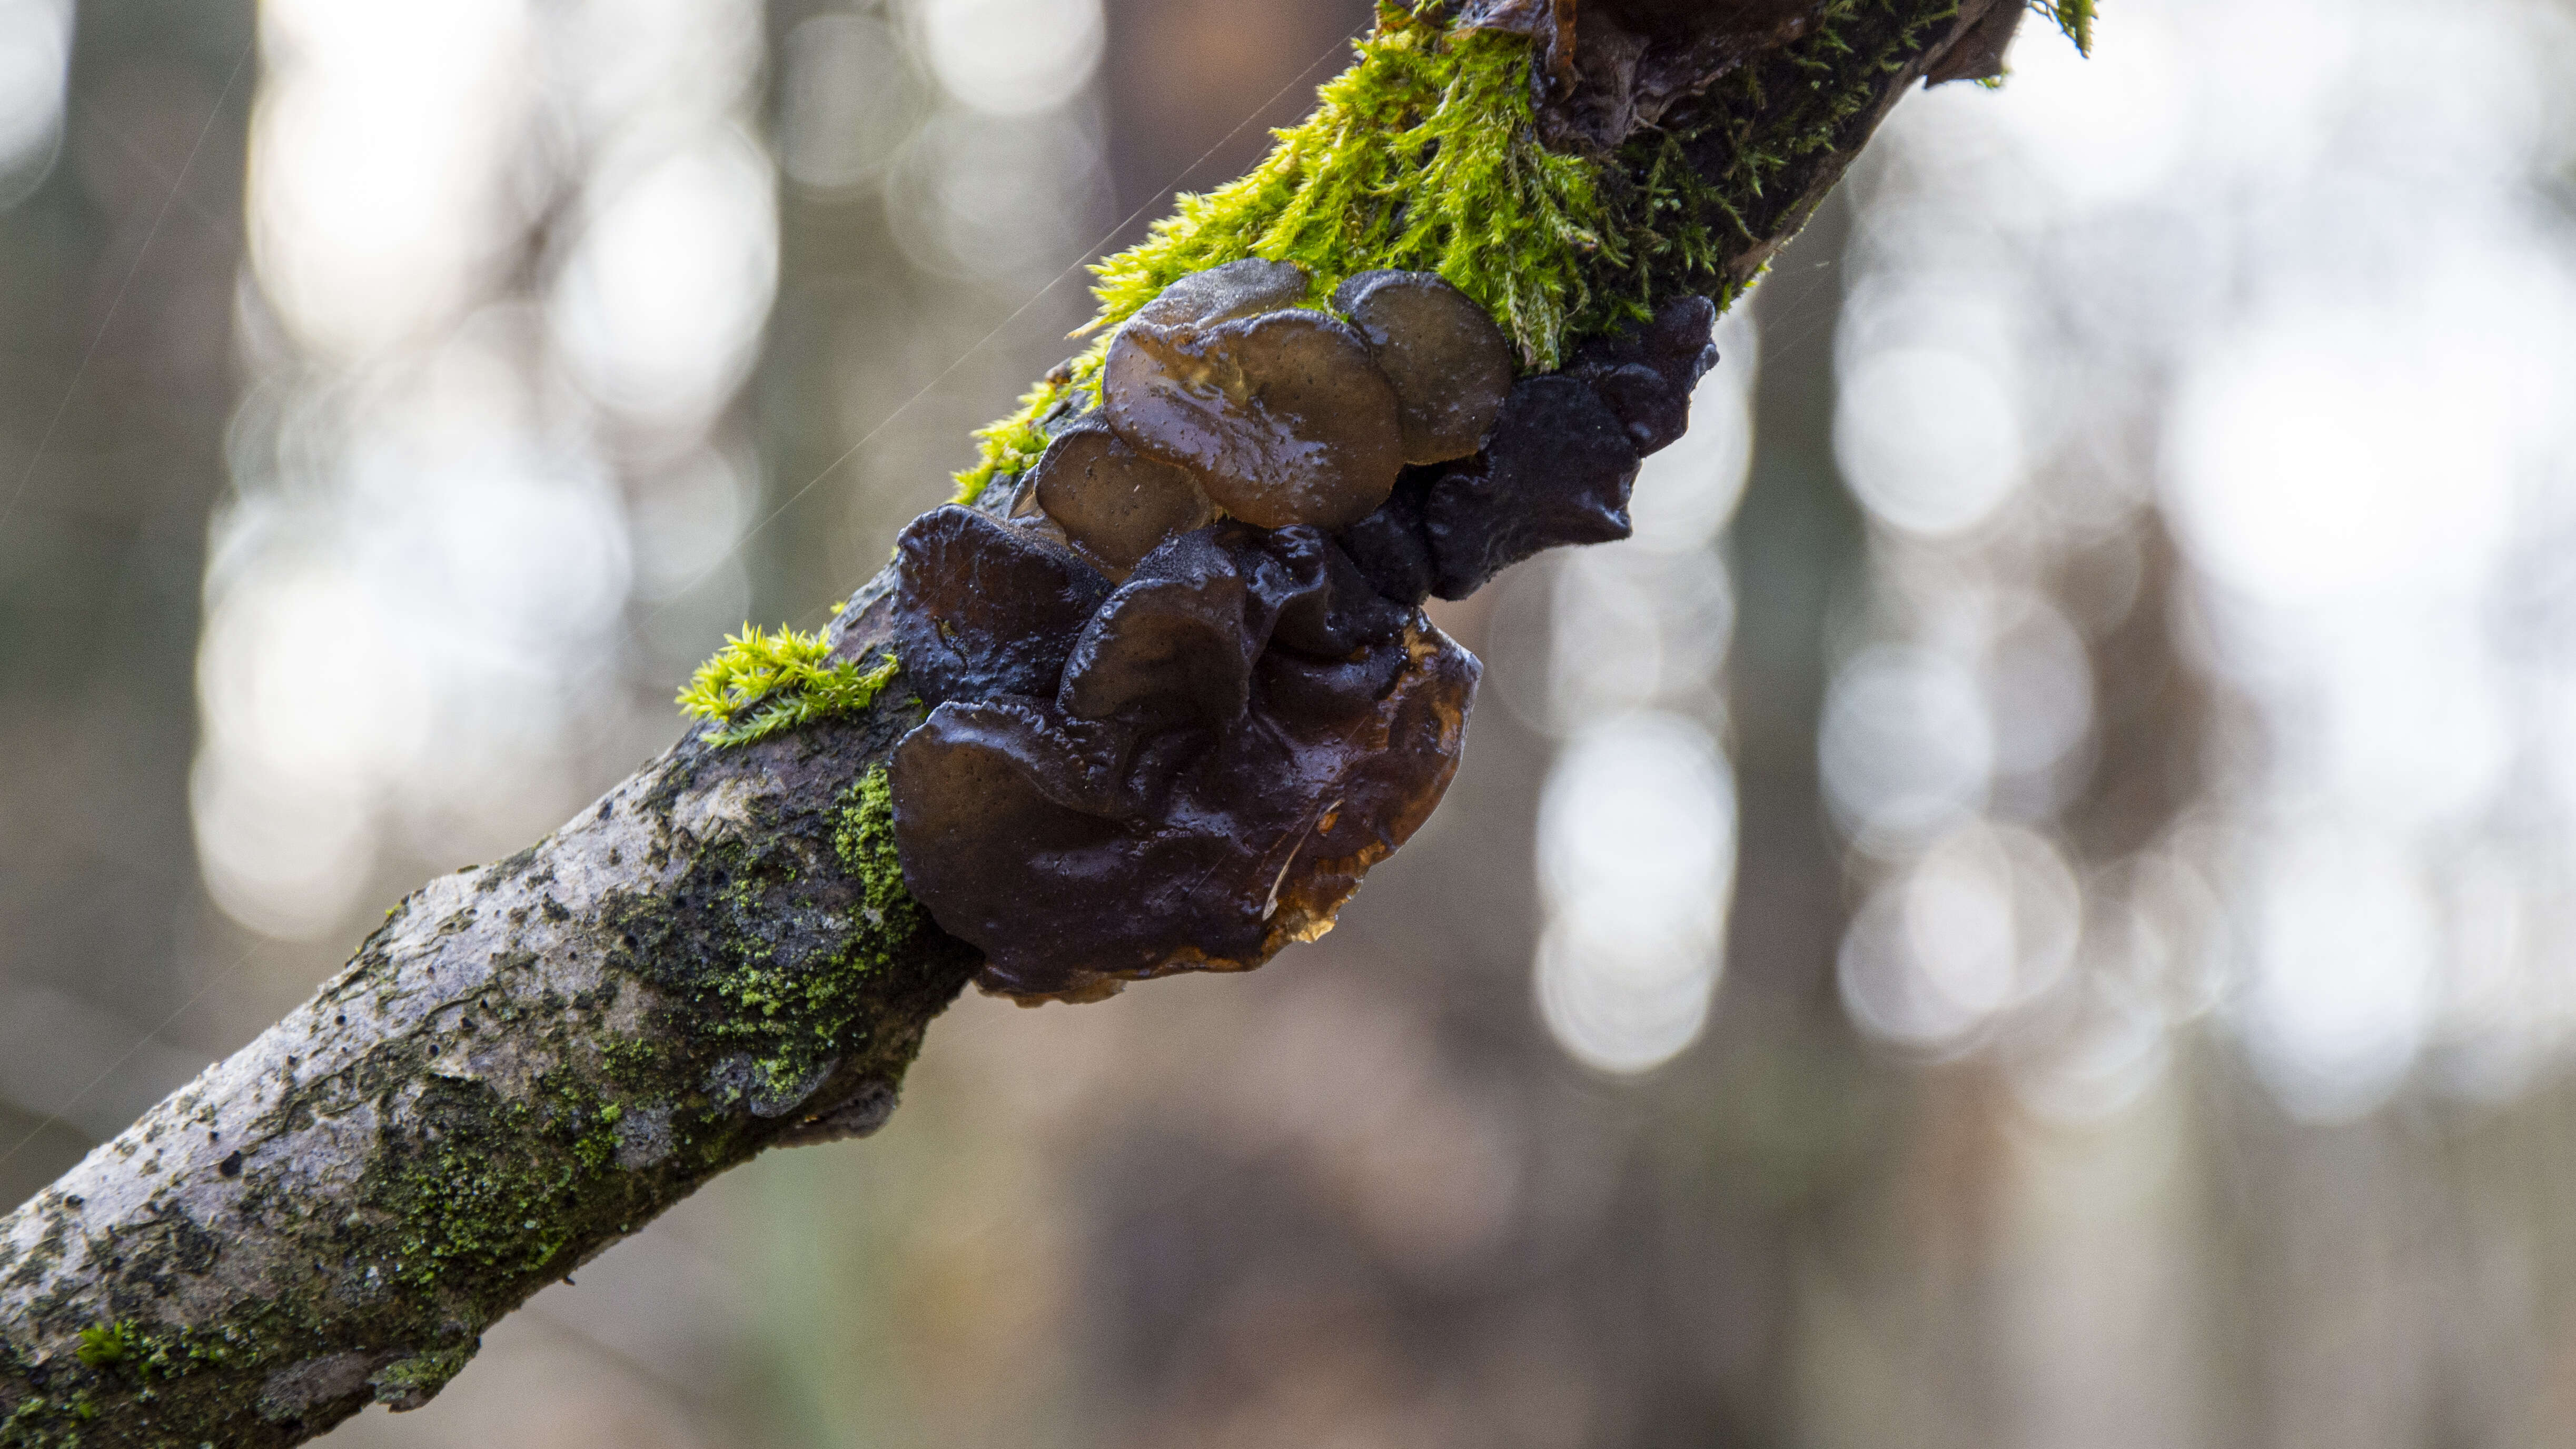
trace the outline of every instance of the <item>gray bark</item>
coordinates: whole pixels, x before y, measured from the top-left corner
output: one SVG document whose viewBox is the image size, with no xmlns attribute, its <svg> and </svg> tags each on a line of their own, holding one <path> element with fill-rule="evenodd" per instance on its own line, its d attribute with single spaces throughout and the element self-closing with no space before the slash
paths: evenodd
<svg viewBox="0 0 2576 1449">
<path fill-rule="evenodd" d="M 405 900 L 315 997 L 0 1221 L 0 1445 L 289 1445 L 314 1436 L 371 1402 L 417 1407 L 463 1367 L 485 1327 L 723 1171 L 768 1147 L 864 1135 L 884 1121 L 929 1022 L 962 988 L 977 962 L 902 895 L 884 812 L 862 783 L 919 715 L 898 684 L 870 711 L 741 748 L 717 749 L 696 732 L 529 851 L 435 881 Z M 1788 58 L 1662 118 L 1722 194 L 1735 236 L 1715 274 L 1671 279 L 1708 289 L 1749 280 L 1805 218 L 1896 100 L 1964 29 L 2014 0 L 1866 0 L 1841 6 L 1796 68 Z M 884 638 L 884 574 L 840 616 L 838 651 L 857 659 Z"/>
</svg>

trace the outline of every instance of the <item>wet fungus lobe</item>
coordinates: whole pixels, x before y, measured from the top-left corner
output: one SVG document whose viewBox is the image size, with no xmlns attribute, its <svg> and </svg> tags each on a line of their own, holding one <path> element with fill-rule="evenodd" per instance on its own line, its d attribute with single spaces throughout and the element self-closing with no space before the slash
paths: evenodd
<svg viewBox="0 0 2576 1449">
<path fill-rule="evenodd" d="M 1551 375 L 1528 379 L 1514 388 L 1489 446 L 1468 464 L 1445 474 L 1425 492 L 1423 522 L 1434 572 L 1433 591 L 1444 599 L 1463 599 L 1509 565 L 1553 546 L 1614 541 L 1632 531 L 1626 503 L 1642 457 L 1617 417 L 1593 390 L 1571 376 Z"/>
<path fill-rule="evenodd" d="M 1645 328 L 1634 334 L 1597 340 L 1578 349 L 1566 373 L 1588 384 L 1615 413 L 1641 455 L 1654 453 L 1678 439 L 1687 428 L 1689 397 L 1700 379 L 1719 360 L 1712 336 L 1717 317 L 1715 305 L 1703 296 L 1686 296 L 1664 304 Z"/>
<path fill-rule="evenodd" d="M 1379 270 L 1355 275 L 1337 288 L 1332 301 L 1358 331 L 1399 395 L 1404 462 L 1411 464 L 1437 463 L 1474 453 L 1491 428 L 1515 374 L 1512 344 L 1487 312 L 1435 273 Z"/>
<path fill-rule="evenodd" d="M 1240 313 L 1279 292 L 1248 276 L 1239 283 L 1211 284 L 1167 308 L 1187 282 L 1175 285 L 1120 328 L 1108 347 L 1103 374 L 1103 410 L 1110 427 L 1136 451 L 1193 473 L 1209 498 L 1236 518 L 1270 529 L 1309 524 L 1330 528 L 1357 521 L 1384 501 L 1404 460 L 1397 393 L 1356 329 L 1326 313 L 1303 308 Z M 1212 278 L 1248 264 L 1239 262 L 1201 275 Z"/>
<path fill-rule="evenodd" d="M 1508 393 L 1482 450 L 1445 467 L 1408 469 L 1382 510 L 1339 534 L 1338 541 L 1383 593 L 1413 603 L 1425 595 L 1463 599 L 1504 568 L 1553 546 L 1611 541 L 1629 535 L 1628 497 L 1642 459 L 1680 436 L 1687 424 L 1690 393 L 1717 358 L 1711 338 L 1716 310 L 1707 299 L 1691 295 L 1666 303 L 1639 332 L 1586 344 L 1563 372 L 1524 378 Z"/>
<path fill-rule="evenodd" d="M 1289 602 L 1321 586 L 1321 569 L 1313 550 L 1267 548 L 1259 530 L 1232 523 L 1174 538 L 1145 560 L 1082 630 L 1058 701 L 1070 716 L 1085 719 L 1121 719 L 1142 726 L 1226 723 L 1249 708 L 1252 665 L 1267 646 L 1280 613 Z M 1310 529 L 1281 532 L 1282 541 L 1319 540 Z"/>
<path fill-rule="evenodd" d="M 1164 539 L 1211 522 L 1213 508 L 1189 472 L 1136 452 L 1095 413 L 1056 434 L 1032 471 L 1033 500 L 1075 543 L 1113 569 L 1131 568 Z"/>
<path fill-rule="evenodd" d="M 1160 327 L 1207 326 L 1244 316 L 1296 306 L 1306 297 L 1312 283 L 1308 272 L 1292 263 L 1246 258 L 1195 273 L 1174 282 L 1134 314 L 1130 320 Z"/>
<path fill-rule="evenodd" d="M 916 518 L 899 536 L 897 551 L 898 588 L 904 603 L 895 615 L 893 644 L 906 676 L 925 704 L 1004 693 L 1051 693 L 1063 669 L 1074 633 L 1110 593 L 1110 583 L 1098 570 L 1031 528 L 1004 523 L 978 511 L 949 504 Z"/>
<path fill-rule="evenodd" d="M 1638 460 L 1681 434 L 1692 388 L 1713 360 L 1713 307 L 1698 297 L 1667 303 L 1644 328 L 1581 348 L 1563 372 L 1514 380 L 1512 351 L 1491 318 L 1431 273 L 1367 272 L 1333 294 L 1347 321 L 1303 307 L 1310 279 L 1293 265 L 1247 260 L 1185 278 L 1139 310 L 1109 343 L 1098 409 L 1057 415 L 1048 447 L 1018 490 L 1043 516 L 1009 520 L 955 506 L 916 519 L 900 540 L 894 645 L 931 711 L 890 762 L 897 842 L 908 887 L 943 928 L 985 952 L 984 987 L 1027 1000 L 1094 1000 L 1133 978 L 1257 966 L 1287 942 L 1321 935 L 1365 871 L 1427 819 L 1456 767 L 1480 666 L 1421 613 L 1426 596 L 1463 597 L 1505 566 L 1551 545 L 1623 538 Z"/>
</svg>

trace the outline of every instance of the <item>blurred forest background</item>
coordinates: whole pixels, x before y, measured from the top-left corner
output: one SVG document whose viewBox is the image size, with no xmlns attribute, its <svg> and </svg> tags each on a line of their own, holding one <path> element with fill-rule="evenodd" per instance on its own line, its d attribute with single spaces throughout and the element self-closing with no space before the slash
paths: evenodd
<svg viewBox="0 0 2576 1449">
<path fill-rule="evenodd" d="M 1909 98 L 1838 199 L 1724 329 L 1690 437 L 1647 468 L 1634 540 L 1528 565 L 1441 620 L 1489 662 L 1466 765 L 1436 822 L 1367 886 L 1335 935 L 1247 979 L 1178 979 L 1078 1010 L 966 1000 L 936 1027 L 893 1125 L 872 1142 L 768 1156 L 509 1318 L 435 1405 L 338 1430 L 336 1446 L 1294 1446 L 2439 1446 L 2576 1444 L 2576 7 L 2550 0 L 2112 0 L 2091 62 L 2033 23 L 2006 84 Z M 1245 165 L 1345 59 L 1366 0 L 464 0 L 437 6 L 226 0 L 0 0 L 0 1203 L 14 1203 L 305 995 L 407 888 L 534 840 L 678 733 L 672 689 L 742 620 L 819 623 L 1088 311 L 1076 264 Z"/>
</svg>

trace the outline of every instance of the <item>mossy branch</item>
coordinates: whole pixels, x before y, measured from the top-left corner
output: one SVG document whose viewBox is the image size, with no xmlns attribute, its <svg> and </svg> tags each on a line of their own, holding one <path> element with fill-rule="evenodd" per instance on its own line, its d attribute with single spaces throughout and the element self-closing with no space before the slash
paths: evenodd
<svg viewBox="0 0 2576 1449">
<path fill-rule="evenodd" d="M 691 684 L 683 703 L 711 721 L 531 850 L 432 883 L 405 901 L 313 999 L 0 1221 L 0 1449 L 214 1444 L 269 1449 L 308 1440 L 370 1403 L 415 1408 L 465 1367 L 484 1327 L 728 1168 L 771 1146 L 863 1134 L 884 1120 L 924 1031 L 978 964 L 909 900 L 892 853 L 879 765 L 919 716 L 893 682 L 882 573 L 821 633 L 743 631 Z M 1525 56 L 1510 38 L 1448 36 L 1426 11 L 1393 13 L 1317 114 L 1250 177 L 1191 202 L 1141 246 L 1102 265 L 1103 319 L 1112 322 L 1177 273 L 1247 253 L 1299 260 L 1325 285 L 1366 266 L 1433 266 L 1506 318 L 1532 366 L 1670 289 L 1730 296 L 1758 274 L 1948 40 L 2019 0 L 1831 0 L 1808 38 L 1719 76 L 1651 133 L 1574 166 L 1531 140 Z M 1042 411 L 1090 375 L 1078 361 L 991 431 L 969 491 L 1026 463 Z M 2052 13 L 2083 43 L 2091 5 L 2057 0 Z"/>
<path fill-rule="evenodd" d="M 1322 87 L 1314 115 L 1275 134 L 1274 149 L 1251 172 L 1205 195 L 1182 194 L 1145 241 L 1096 264 L 1098 312 L 1082 333 L 1103 339 L 1021 399 L 1019 410 L 979 433 L 978 462 L 957 476 L 959 501 L 973 502 L 992 479 L 1027 467 L 1046 444 L 1036 422 L 1071 391 L 1095 388 L 1107 332 L 1181 277 L 1247 257 L 1294 262 L 1312 275 L 1317 303 L 1353 273 L 1381 267 L 1437 271 L 1497 317 L 1532 367 L 1556 367 L 1568 336 L 1599 327 L 1618 307 L 1592 281 L 1597 270 L 1619 273 L 1627 257 L 1595 162 L 1550 151 L 1537 140 L 1527 37 L 1493 32 L 1454 34 L 1435 16 L 1393 11 L 1359 47 L 1357 63 Z"/>
</svg>

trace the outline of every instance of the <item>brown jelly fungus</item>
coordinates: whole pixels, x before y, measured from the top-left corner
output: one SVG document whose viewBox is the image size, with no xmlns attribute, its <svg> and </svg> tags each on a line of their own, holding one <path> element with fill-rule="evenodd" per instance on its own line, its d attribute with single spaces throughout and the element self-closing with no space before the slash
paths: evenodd
<svg viewBox="0 0 2576 1449">
<path fill-rule="evenodd" d="M 1699 380 L 1718 360 L 1712 337 L 1717 312 L 1708 298 L 1692 295 L 1666 302 L 1646 327 L 1630 335 L 1588 343 L 1578 351 L 1566 374 L 1588 382 L 1617 416 L 1641 455 L 1656 452 L 1681 436 L 1687 425 L 1689 399 Z"/>
<path fill-rule="evenodd" d="M 1437 574 L 1423 527 L 1423 508 L 1430 486 L 1450 470 L 1436 466 L 1407 468 L 1386 503 L 1372 514 L 1333 535 L 1338 546 L 1380 595 L 1404 607 L 1415 607 L 1430 595 Z"/>
<path fill-rule="evenodd" d="M 1300 654 L 1325 665 L 1352 664 L 1400 639 L 1408 612 L 1379 597 L 1351 561 L 1315 529 L 1299 528 L 1268 532 L 1229 522 L 1175 538 L 1147 558 L 1086 625 L 1066 669 L 1057 703 L 1069 718 L 1121 720 L 1144 728 L 1224 724 L 1242 717 L 1251 704 L 1256 664 L 1266 655 Z M 1349 677 L 1392 678 L 1382 667 Z"/>
<path fill-rule="evenodd" d="M 1214 517 L 1211 505 L 1186 470 L 1146 457 L 1129 446 L 1095 413 L 1057 433 L 1033 470 L 1033 500 L 1075 543 L 1114 569 L 1127 570 L 1169 537 L 1206 525 Z"/>
<path fill-rule="evenodd" d="M 1512 344 L 1486 311 L 1436 273 L 1380 270 L 1361 273 L 1346 280 L 1334 293 L 1333 304 L 1360 333 L 1398 394 L 1404 461 L 1409 464 L 1437 463 L 1474 453 L 1491 426 L 1515 375 Z"/>
<path fill-rule="evenodd" d="M 1052 695 L 1078 633 L 1111 590 L 1106 577 L 1067 548 L 1028 526 L 1005 523 L 979 511 L 949 504 L 917 518 L 899 536 L 892 640 L 907 679 L 925 703 L 982 698 L 999 693 Z"/>
<path fill-rule="evenodd" d="M 1289 942 L 1320 936 L 1363 873 L 1427 819 L 1455 767 L 1479 666 L 1416 613 L 1387 604 L 1320 532 L 1301 528 L 1272 533 L 1229 522 L 1176 537 L 1147 558 L 1086 627 L 1054 700 L 1011 695 L 943 704 L 897 748 L 891 769 L 897 833 L 907 884 L 943 927 L 986 952 L 985 987 L 1027 999 L 1096 999 L 1128 981 L 1179 971 L 1249 969 Z"/>
<path fill-rule="evenodd" d="M 1138 725 L 1222 724 L 1241 716 L 1248 706 L 1252 665 L 1269 643 L 1281 610 L 1291 601 L 1326 587 L 1319 550 L 1274 547 L 1258 530 L 1234 523 L 1203 529 L 1171 540 L 1145 559 L 1086 625 L 1072 652 L 1058 702 L 1070 717 L 1090 719 L 1119 718 Z M 1318 538 L 1311 529 L 1279 534 L 1281 542 Z"/>
<path fill-rule="evenodd" d="M 1306 524 L 1331 528 L 1358 521 L 1384 501 L 1403 462 L 1400 411 L 1395 391 L 1355 328 L 1323 312 L 1295 308 L 1215 322 L 1156 324 L 1141 313 L 1114 336 L 1104 364 L 1103 409 L 1111 427 L 1137 451 L 1193 472 L 1210 499 L 1235 517 L 1271 529 Z"/>
<path fill-rule="evenodd" d="M 1485 450 L 1435 481 L 1423 501 L 1423 523 L 1435 573 L 1433 591 L 1444 599 L 1463 599 L 1503 568 L 1553 546 L 1611 541 L 1629 535 L 1628 499 L 1641 457 L 1619 417 L 1584 382 L 1560 373 L 1525 379 L 1513 388 Z"/>
</svg>

